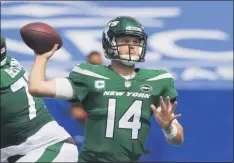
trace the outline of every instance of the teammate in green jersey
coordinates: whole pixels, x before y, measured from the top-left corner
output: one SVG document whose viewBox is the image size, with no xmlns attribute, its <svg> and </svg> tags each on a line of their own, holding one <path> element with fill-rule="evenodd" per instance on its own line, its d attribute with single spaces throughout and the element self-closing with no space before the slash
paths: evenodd
<svg viewBox="0 0 234 163">
<path fill-rule="evenodd" d="M 88 115 L 86 122 L 84 142 L 79 154 L 78 162 L 104 161 L 102 162 L 126 162 L 137 161 L 145 152 L 144 146 L 149 132 L 151 121 L 151 116 L 154 115 L 159 125 L 162 129 L 168 142 L 179 146 L 183 141 L 183 131 L 182 127 L 176 119 L 182 115 L 174 115 L 175 108 L 177 103 L 176 100 L 177 93 L 174 87 L 174 82 L 171 74 L 164 70 L 155 70 L 135 68 L 135 63 L 144 61 L 146 50 L 147 35 L 145 33 L 143 27 L 138 21 L 133 18 L 125 16 L 121 16 L 110 21 L 105 28 L 103 32 L 102 43 L 106 58 L 111 59 L 111 64 L 109 67 L 83 63 L 75 66 L 68 78 L 59 78 L 48 81 L 44 79 L 47 61 L 56 52 L 57 44 L 50 52 L 35 55 L 35 62 L 31 71 L 29 89 L 30 93 L 36 96 L 53 97 L 82 102 Z M 171 104 L 170 99 L 175 102 Z"/>
<path fill-rule="evenodd" d="M 28 91 L 27 78 L 24 70 L 18 62 L 13 58 L 7 55 L 6 44 L 5 38 L 1 35 L 1 53 L 0 57 L 1 61 L 1 65 L 0 69 L 1 73 L 1 78 L 0 89 L 1 101 L 0 105 L 1 109 L 1 162 L 53 162 L 51 161 L 60 162 L 76 162 L 78 158 L 78 151 L 76 146 L 72 140 L 70 135 L 60 126 L 58 124 L 48 112 L 45 105 L 41 99 L 31 96 Z"/>
</svg>

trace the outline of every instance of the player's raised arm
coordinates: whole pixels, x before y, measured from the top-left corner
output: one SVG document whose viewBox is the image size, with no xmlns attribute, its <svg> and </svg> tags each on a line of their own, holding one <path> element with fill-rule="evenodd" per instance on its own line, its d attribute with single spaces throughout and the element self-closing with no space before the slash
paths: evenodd
<svg viewBox="0 0 234 163">
<path fill-rule="evenodd" d="M 56 44 L 52 49 L 52 50 L 43 54 L 35 54 L 35 62 L 32 68 L 29 78 L 29 90 L 30 94 L 31 94 L 38 97 L 48 97 L 64 99 L 72 99 L 74 98 L 74 94 L 73 89 L 69 81 L 65 78 L 58 78 L 53 80 L 47 81 L 45 79 L 46 65 L 48 60 L 55 52 L 57 50 L 58 44 Z"/>
<path fill-rule="evenodd" d="M 32 68 L 29 78 L 29 90 L 30 94 L 31 94 L 38 97 L 55 97 L 56 93 L 56 82 L 55 80 L 47 81 L 45 79 L 46 65 L 49 58 L 54 54 L 57 49 L 58 45 L 56 44 L 51 51 L 48 52 L 43 54 L 35 54 L 35 62 Z"/>
<path fill-rule="evenodd" d="M 39 22 L 31 23 L 24 26 L 20 29 L 20 34 L 25 44 L 35 52 L 35 62 L 32 69 L 29 79 L 29 92 L 33 95 L 39 97 L 48 97 L 64 99 L 73 99 L 73 90 L 71 84 L 67 78 L 61 78 L 49 81 L 46 81 L 45 78 L 46 65 L 49 58 L 54 54 L 56 50 L 60 49 L 62 46 L 62 40 L 59 34 L 53 27 L 47 24 Z"/>
<path fill-rule="evenodd" d="M 35 62 L 32 68 L 29 78 L 29 92 L 33 95 L 39 97 L 55 97 L 56 91 L 56 82 L 55 80 L 47 81 L 45 79 L 46 65 L 49 58 L 53 55 L 57 48 L 57 45 L 55 45 L 52 50 L 44 54 L 35 54 Z"/>
</svg>

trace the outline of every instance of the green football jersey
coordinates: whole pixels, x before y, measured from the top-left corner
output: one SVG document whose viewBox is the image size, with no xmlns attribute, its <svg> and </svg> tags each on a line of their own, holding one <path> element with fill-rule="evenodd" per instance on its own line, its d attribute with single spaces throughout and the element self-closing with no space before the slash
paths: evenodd
<svg viewBox="0 0 234 163">
<path fill-rule="evenodd" d="M 18 145 L 25 141 L 27 138 L 35 133 L 44 125 L 49 122 L 53 120 L 53 119 L 47 110 L 45 104 L 41 99 L 37 98 L 31 96 L 28 91 L 28 87 L 25 72 L 21 66 L 16 60 L 8 56 L 7 55 L 7 60 L 5 65 L 0 68 L 1 74 L 0 92 L 1 98 L 0 107 L 1 105 L 1 148 L 8 147 L 14 145 Z"/>
<path fill-rule="evenodd" d="M 177 93 L 174 87 L 174 82 L 172 76 L 167 71 L 163 70 L 136 69 L 136 75 L 132 80 L 127 80 L 123 77 L 115 72 L 109 67 L 82 63 L 74 68 L 68 77 L 76 93 L 77 100 L 82 102 L 88 115 L 86 122 L 84 143 L 79 155 L 79 161 L 131 161 L 138 160 L 141 155 L 145 153 L 145 149 L 144 146 L 150 129 L 152 112 L 150 106 L 152 104 L 159 106 L 159 96 L 165 97 L 169 95 L 171 99 L 176 97 Z"/>
</svg>

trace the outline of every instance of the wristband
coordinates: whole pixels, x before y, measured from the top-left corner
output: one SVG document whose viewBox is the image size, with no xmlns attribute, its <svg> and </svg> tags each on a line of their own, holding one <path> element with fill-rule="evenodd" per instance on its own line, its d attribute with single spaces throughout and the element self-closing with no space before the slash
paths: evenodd
<svg viewBox="0 0 234 163">
<path fill-rule="evenodd" d="M 174 139 L 172 138 L 176 137 L 177 133 L 177 128 L 173 123 L 172 126 L 172 132 L 169 134 L 167 134 L 163 129 L 164 134 L 167 139 Z"/>
</svg>

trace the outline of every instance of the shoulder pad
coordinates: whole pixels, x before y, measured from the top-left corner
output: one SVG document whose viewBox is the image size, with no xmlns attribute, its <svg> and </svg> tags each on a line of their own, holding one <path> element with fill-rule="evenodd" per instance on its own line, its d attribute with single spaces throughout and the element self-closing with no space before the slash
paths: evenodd
<svg viewBox="0 0 234 163">
<path fill-rule="evenodd" d="M 162 79 L 171 78 L 173 79 L 172 75 L 166 70 L 160 69 L 145 69 L 145 72 L 146 70 L 148 74 L 151 74 L 147 77 L 149 78 L 145 81 L 154 81 Z"/>
<path fill-rule="evenodd" d="M 88 63 L 80 63 L 82 64 L 77 65 L 73 68 L 72 72 L 78 73 L 86 76 L 90 76 L 103 79 L 111 79 L 107 77 L 105 77 L 105 76 L 98 73 L 96 72 L 99 72 L 95 70 L 100 69 L 104 66 L 97 65 L 93 65 Z"/>
</svg>

